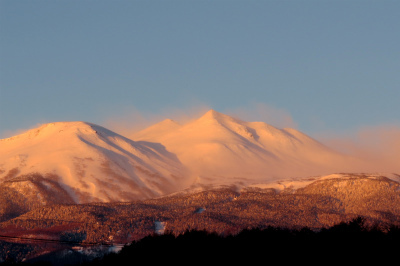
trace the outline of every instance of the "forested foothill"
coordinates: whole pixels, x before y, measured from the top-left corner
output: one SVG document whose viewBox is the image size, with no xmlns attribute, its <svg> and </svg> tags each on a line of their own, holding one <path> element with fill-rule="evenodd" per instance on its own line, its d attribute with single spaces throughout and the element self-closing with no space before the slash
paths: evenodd
<svg viewBox="0 0 400 266">
<path fill-rule="evenodd" d="M 240 190 L 229 188 L 224 188 L 191 193 L 182 193 L 143 201 L 79 204 L 55 204 L 38 207 L 10 219 L 4 219 L 0 224 L 0 235 L 1 239 L 0 262 L 32 262 L 36 260 L 57 261 L 52 265 L 73 264 L 91 261 L 106 254 L 116 246 L 121 247 L 128 243 L 134 243 L 125 247 L 115 259 L 128 255 L 137 246 L 145 249 L 134 254 L 138 257 L 147 254 L 151 260 L 182 260 L 190 255 L 197 260 L 207 260 L 215 252 L 226 261 L 232 260 L 237 261 L 242 256 L 248 260 L 260 256 L 267 260 L 278 257 L 283 260 L 312 260 L 326 256 L 323 260 L 335 260 L 349 254 L 360 259 L 373 257 L 383 259 L 390 257 L 399 249 L 400 207 L 400 184 L 383 177 L 370 178 L 363 176 L 351 176 L 347 178 L 318 180 L 298 189 L 288 188 L 281 191 L 269 188 L 248 188 Z M 204 241 L 215 239 L 205 244 L 196 238 L 203 234 Z M 150 248 L 146 248 L 145 243 L 152 243 Z M 157 246 L 158 241 L 167 244 Z M 157 233 L 165 234 L 158 237 Z"/>
<path fill-rule="evenodd" d="M 149 236 L 128 246 L 124 247 L 119 253 L 106 255 L 101 259 L 96 259 L 87 265 L 129 265 L 133 261 L 147 261 L 153 263 L 221 263 L 225 265 L 229 263 L 248 263 L 267 264 L 304 262 L 324 264 L 333 262 L 344 263 L 356 263 L 377 261 L 382 262 L 394 262 L 390 259 L 398 259 L 398 253 L 400 245 L 400 227 L 391 227 L 385 232 L 376 228 L 365 228 L 363 218 L 357 218 L 348 223 L 342 223 L 327 229 L 316 231 L 305 228 L 298 230 L 270 227 L 262 230 L 258 229 L 244 230 L 235 235 L 224 236 L 204 231 L 190 231 L 178 236 L 170 234 Z"/>
<path fill-rule="evenodd" d="M 175 235 L 167 232 L 162 235 L 153 234 L 126 245 L 118 253 L 111 253 L 89 260 L 80 253 L 71 253 L 67 256 L 54 253 L 52 257 L 48 255 L 24 262 L 20 265 L 44 264 L 53 265 L 83 265 L 87 266 L 102 265 L 132 265 L 145 263 L 151 265 L 171 263 L 175 265 L 207 263 L 228 265 L 242 263 L 249 265 L 258 265 L 298 263 L 318 264 L 345 263 L 350 263 L 359 265 L 365 263 L 379 263 L 383 265 L 397 261 L 400 244 L 400 228 L 393 226 L 384 230 L 374 227 L 366 226 L 363 218 L 359 217 L 349 222 L 343 222 L 332 227 L 316 231 L 308 228 L 303 228 L 298 230 L 273 227 L 268 227 L 264 229 L 246 229 L 236 234 L 223 235 L 203 230 L 191 230 L 179 235 Z"/>
</svg>

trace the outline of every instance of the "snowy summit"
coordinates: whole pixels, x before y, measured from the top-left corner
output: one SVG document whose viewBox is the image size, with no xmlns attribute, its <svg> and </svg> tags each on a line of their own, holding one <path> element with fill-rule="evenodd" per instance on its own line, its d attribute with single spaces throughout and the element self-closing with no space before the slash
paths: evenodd
<svg viewBox="0 0 400 266">
<path fill-rule="evenodd" d="M 215 111 L 211 110 L 199 118 L 182 125 L 168 119 L 134 134 L 128 138 L 100 126 L 84 122 L 60 122 L 47 124 L 19 135 L 0 141 L 0 182 L 11 182 L 17 187 L 26 181 L 33 182 L 32 175 L 36 176 L 35 182 L 43 187 L 50 181 L 57 184 L 57 189 L 68 195 L 74 203 L 94 202 L 127 201 L 157 197 L 187 189 L 217 186 L 248 186 L 254 184 L 270 183 L 289 178 L 299 178 L 314 175 L 322 175 L 345 170 L 337 168 L 344 161 L 354 160 L 329 149 L 317 141 L 294 129 L 279 129 L 262 122 L 246 122 Z"/>
</svg>

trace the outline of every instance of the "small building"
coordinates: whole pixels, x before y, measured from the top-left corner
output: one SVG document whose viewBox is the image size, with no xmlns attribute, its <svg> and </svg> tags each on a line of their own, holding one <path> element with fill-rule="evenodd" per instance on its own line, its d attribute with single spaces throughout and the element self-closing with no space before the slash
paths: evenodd
<svg viewBox="0 0 400 266">
<path fill-rule="evenodd" d="M 207 209 L 205 208 L 201 207 L 197 209 L 196 208 L 195 213 L 201 213 L 205 211 Z"/>
<path fill-rule="evenodd" d="M 159 235 L 163 235 L 164 234 L 167 223 L 168 222 L 164 222 L 156 220 L 154 223 L 155 231 L 155 233 Z"/>
</svg>

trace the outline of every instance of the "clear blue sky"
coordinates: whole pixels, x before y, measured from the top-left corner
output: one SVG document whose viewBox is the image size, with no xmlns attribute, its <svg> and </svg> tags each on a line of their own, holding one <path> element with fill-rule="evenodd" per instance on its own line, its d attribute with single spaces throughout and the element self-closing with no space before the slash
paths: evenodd
<svg viewBox="0 0 400 266">
<path fill-rule="evenodd" d="M 221 112 L 237 108 L 252 109 L 254 104 L 264 104 L 289 113 L 302 131 L 309 134 L 324 131 L 343 132 L 361 127 L 390 124 L 400 125 L 400 1 L 303 0 L 251 1 L 194 0 L 178 1 L 67 0 L 63 1 L 25 0 L 0 0 L 0 138 L 9 137 L 10 132 L 31 127 L 46 122 L 80 120 L 101 124 L 108 117 L 124 116 L 127 110 L 134 109 L 144 113 L 161 114 L 170 108 L 188 109 L 195 105 L 205 105 Z"/>
</svg>

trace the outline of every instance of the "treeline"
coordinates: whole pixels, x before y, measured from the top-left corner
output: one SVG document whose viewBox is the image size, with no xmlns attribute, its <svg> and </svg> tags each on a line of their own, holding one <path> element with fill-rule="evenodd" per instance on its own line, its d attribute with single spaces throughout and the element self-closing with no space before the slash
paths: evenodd
<svg viewBox="0 0 400 266">
<path fill-rule="evenodd" d="M 33 251 L 34 251 L 34 247 L 30 245 L 9 242 L 1 240 L 0 241 L 0 264 L 13 264 L 20 261 L 28 254 Z"/>
<path fill-rule="evenodd" d="M 225 265 L 232 263 L 261 264 L 292 263 L 305 262 L 314 264 L 341 263 L 365 263 L 380 262 L 380 264 L 397 261 L 400 244 L 400 228 L 392 226 L 385 231 L 375 228 L 365 228 L 363 219 L 358 218 L 348 223 L 342 223 L 327 229 L 323 229 L 317 232 L 306 228 L 299 230 L 293 230 L 270 227 L 262 230 L 258 229 L 244 230 L 237 234 L 225 236 L 205 231 L 190 231 L 177 236 L 170 234 L 149 236 L 124 247 L 119 253 L 111 253 L 100 259 L 96 259 L 84 265 L 130 265 L 143 262 L 151 264 L 162 263 L 159 265 L 175 264 L 210 263 L 214 264 L 221 263 Z"/>
</svg>

